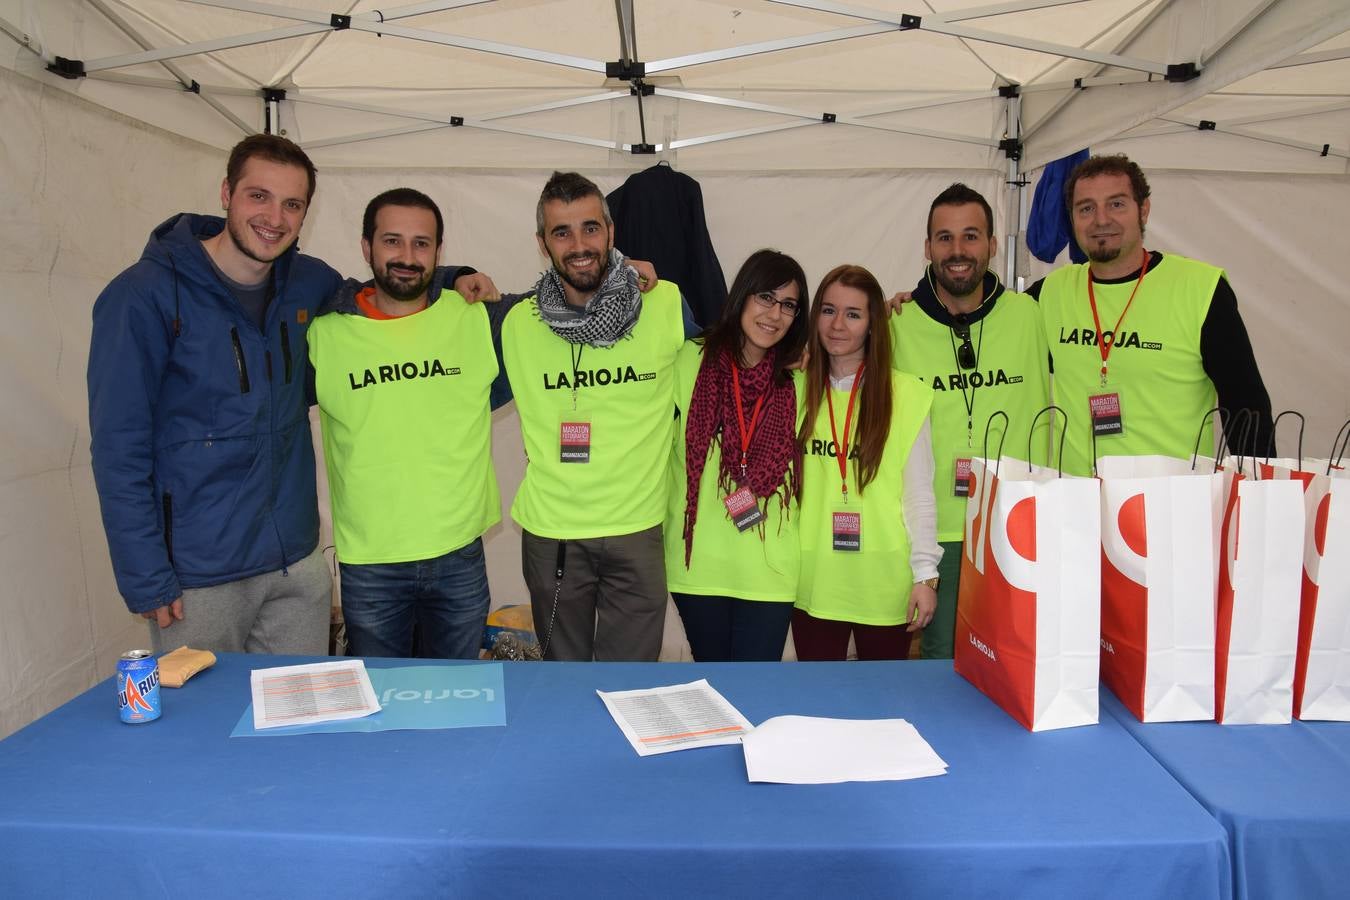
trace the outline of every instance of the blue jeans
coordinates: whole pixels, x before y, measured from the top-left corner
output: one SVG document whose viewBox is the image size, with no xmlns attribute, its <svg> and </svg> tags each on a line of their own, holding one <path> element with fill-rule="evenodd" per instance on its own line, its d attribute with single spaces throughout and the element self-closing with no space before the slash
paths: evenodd
<svg viewBox="0 0 1350 900">
<path fill-rule="evenodd" d="M 682 621 L 694 660 L 699 662 L 744 661 L 781 662 L 794 607 L 791 602 L 756 601 L 730 597 L 673 593 L 673 598 Z"/>
<path fill-rule="evenodd" d="M 462 548 L 433 559 L 387 564 L 340 564 L 341 598 L 349 655 L 368 657 L 406 657 L 411 655 L 414 622 L 418 625 L 420 642 L 418 655 L 426 658 L 477 659 L 490 599 L 481 537 Z"/>
</svg>

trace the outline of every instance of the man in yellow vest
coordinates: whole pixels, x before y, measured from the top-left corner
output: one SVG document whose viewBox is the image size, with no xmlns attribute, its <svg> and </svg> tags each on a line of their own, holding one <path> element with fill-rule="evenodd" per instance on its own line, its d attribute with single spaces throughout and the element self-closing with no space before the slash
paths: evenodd
<svg viewBox="0 0 1350 900">
<path fill-rule="evenodd" d="M 522 529 L 522 570 L 530 592 L 536 631 L 546 658 L 565 660 L 655 660 L 660 652 L 667 599 L 661 524 L 665 516 L 668 463 L 674 424 L 673 364 L 687 332 L 677 286 L 659 281 L 645 296 L 639 292 L 639 277 L 614 248 L 612 219 L 598 186 L 576 173 L 554 173 L 544 188 L 535 212 L 538 247 L 553 263 L 530 294 L 507 314 L 502 333 L 503 358 L 519 413 L 528 465 L 511 513 Z"/>
<path fill-rule="evenodd" d="M 1163 455 L 1189 459 L 1200 435 L 1199 452 L 1206 455 L 1215 449 L 1212 420 L 1201 426 L 1208 410 L 1220 406 L 1225 423 L 1240 410 L 1251 410 L 1258 425 L 1249 432 L 1238 426 L 1229 443 L 1234 453 L 1269 452 L 1271 407 L 1233 291 L 1222 269 L 1177 255 L 1144 248 L 1144 234 L 1151 207 L 1149 184 L 1139 166 L 1122 155 L 1095 156 L 1081 163 L 1066 181 L 1065 194 L 1076 240 L 1090 262 L 1058 268 L 1028 291 L 1040 300 L 1046 338 L 1052 355 L 1054 398 L 1067 414 L 1069 423 L 1063 458 L 1065 472 L 1091 475 L 1096 457 L 1111 455 Z"/>
<path fill-rule="evenodd" d="M 508 400 L 492 339 L 507 309 L 500 304 L 472 304 L 446 285 L 470 285 L 474 272 L 466 267 L 437 267 L 444 229 L 441 212 L 431 198 L 413 189 L 399 188 L 381 194 L 368 203 L 363 220 L 362 251 L 373 272 L 373 282 L 346 281 L 309 328 L 309 351 L 321 421 L 349 652 L 357 656 L 412 656 L 414 623 L 419 627 L 418 655 L 434 658 L 477 658 L 490 599 L 481 535 L 500 519 L 500 501 L 491 453 L 491 408 Z"/>
<path fill-rule="evenodd" d="M 952 658 L 966 501 L 970 492 L 970 458 L 985 455 L 984 430 L 990 415 L 999 410 L 1008 415 L 1007 429 L 996 423 L 987 454 L 999 454 L 1044 462 L 1048 417 L 1041 420 L 1034 443 L 1029 432 L 1037 413 L 1048 403 L 1047 352 L 1037 303 L 1026 295 L 1006 290 L 988 265 L 997 252 L 992 210 L 983 195 L 959 182 L 940 193 L 931 203 L 924 247 L 928 266 L 911 295 L 917 311 L 890 318 L 895 368 L 920 375 L 935 391 L 931 414 L 935 492 L 937 499 L 937 538 L 943 550 L 937 580 L 938 605 L 932 620 L 923 632 L 921 647 L 923 658 Z"/>
</svg>

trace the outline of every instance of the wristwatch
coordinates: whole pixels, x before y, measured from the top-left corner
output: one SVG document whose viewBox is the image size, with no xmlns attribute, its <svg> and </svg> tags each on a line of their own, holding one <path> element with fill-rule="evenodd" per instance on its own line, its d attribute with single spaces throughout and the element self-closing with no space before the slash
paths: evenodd
<svg viewBox="0 0 1350 900">
<path fill-rule="evenodd" d="M 935 591 L 938 589 L 939 581 L 939 577 L 933 577 L 921 580 L 916 584 L 922 584 L 927 586 Z"/>
</svg>

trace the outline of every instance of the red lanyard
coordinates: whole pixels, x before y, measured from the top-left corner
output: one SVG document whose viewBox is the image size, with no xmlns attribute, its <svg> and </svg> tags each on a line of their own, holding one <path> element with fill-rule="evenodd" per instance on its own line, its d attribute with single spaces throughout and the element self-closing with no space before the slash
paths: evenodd
<svg viewBox="0 0 1350 900">
<path fill-rule="evenodd" d="M 863 376 L 865 361 L 859 364 L 855 374 L 845 418 L 843 440 L 841 445 L 836 427 L 831 388 L 827 393 L 832 437 L 836 448 L 836 459 L 839 465 L 841 480 L 841 490 L 846 503 L 848 494 L 847 481 L 847 461 L 849 454 L 850 431 L 856 396 Z"/>
<path fill-rule="evenodd" d="M 1148 269 L 1149 253 L 1141 248 L 1142 258 L 1140 274 L 1125 306 L 1112 332 L 1112 340 L 1109 347 L 1104 339 L 1093 287 L 1094 281 L 1089 268 L 1088 292 L 1090 304 L 1098 337 L 1097 341 L 1102 362 L 1101 371 L 1101 387 L 1107 386 L 1108 358 L 1113 347 L 1120 334 L 1120 327 L 1143 281 Z"/>
<path fill-rule="evenodd" d="M 746 478 L 749 445 L 760 420 L 763 404 L 768 391 L 768 385 L 756 400 L 748 427 L 745 421 L 742 396 L 738 372 L 739 367 L 733 361 L 732 366 L 732 377 L 741 444 L 740 463 L 741 478 Z"/>
</svg>

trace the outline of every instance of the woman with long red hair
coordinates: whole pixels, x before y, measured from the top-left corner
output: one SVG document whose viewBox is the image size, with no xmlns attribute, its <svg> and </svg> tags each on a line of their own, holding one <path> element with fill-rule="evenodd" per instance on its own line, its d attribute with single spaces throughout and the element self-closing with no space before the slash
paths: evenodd
<svg viewBox="0 0 1350 900">
<path fill-rule="evenodd" d="M 935 610 L 937 565 L 942 552 L 936 541 L 936 511 L 929 415 L 933 391 L 916 376 L 894 371 L 884 292 L 873 275 L 858 265 L 841 265 L 825 275 L 814 296 L 809 325 L 811 351 L 805 378 L 805 412 L 799 436 L 804 452 L 801 512 L 801 571 L 791 631 L 799 660 L 843 660 L 852 635 L 859 659 L 906 659 L 912 634 L 929 623 Z"/>
</svg>

